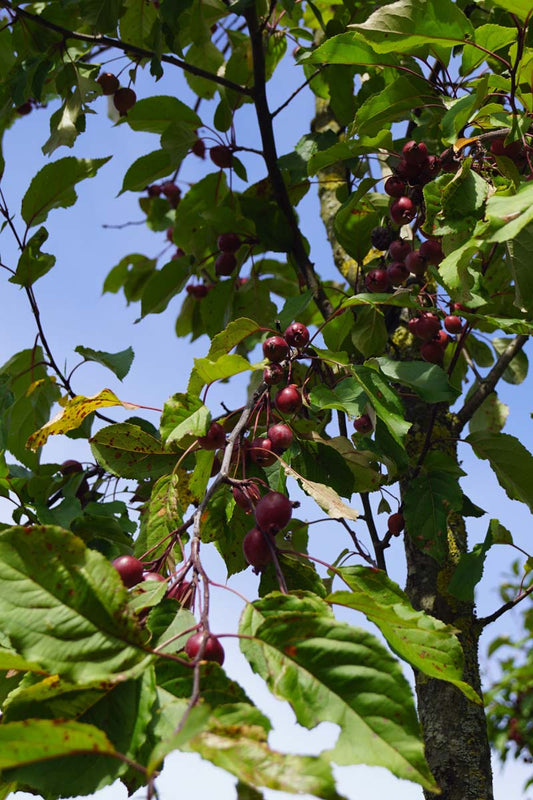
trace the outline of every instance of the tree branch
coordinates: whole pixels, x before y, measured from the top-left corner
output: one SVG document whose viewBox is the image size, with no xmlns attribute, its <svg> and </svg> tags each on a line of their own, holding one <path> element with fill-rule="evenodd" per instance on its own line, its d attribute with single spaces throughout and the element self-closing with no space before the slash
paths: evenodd
<svg viewBox="0 0 533 800">
<path fill-rule="evenodd" d="M 501 616 L 507 611 L 514 607 L 533 592 L 533 585 L 522 592 L 513 600 L 507 602 L 494 612 L 486 617 L 478 619 L 476 625 L 482 628 L 493 622 Z"/>
<path fill-rule="evenodd" d="M 152 59 L 157 53 L 105 35 L 92 35 L 70 30 L 19 7 L 15 7 L 7 0 L 0 0 L 0 6 L 10 10 L 16 17 L 26 19 L 58 33 L 66 39 L 73 39 L 86 42 L 92 45 L 109 47 L 121 50 L 127 54 L 142 58 Z M 233 82 L 223 77 L 192 65 L 174 56 L 166 55 L 157 56 L 163 62 L 177 67 L 196 76 L 204 78 L 246 96 L 253 96 L 253 91 L 249 88 Z"/>
<path fill-rule="evenodd" d="M 528 335 L 518 335 L 511 342 L 498 359 L 496 363 L 471 397 L 456 414 L 457 421 L 455 429 L 456 435 L 460 432 L 466 423 L 470 420 L 477 409 L 481 406 L 484 401 L 491 393 L 514 357 L 521 351 L 528 339 Z"/>
<path fill-rule="evenodd" d="M 292 241 L 288 253 L 292 257 L 308 288 L 312 291 L 314 299 L 320 311 L 325 319 L 329 318 L 334 310 L 314 270 L 314 266 L 308 257 L 304 239 L 300 231 L 297 219 L 281 172 L 278 165 L 278 159 L 271 115 L 266 94 L 266 72 L 262 30 L 259 24 L 255 7 L 250 7 L 244 12 L 249 29 L 252 51 L 254 78 L 253 96 L 263 149 L 263 154 L 275 199 L 287 222 Z"/>
</svg>

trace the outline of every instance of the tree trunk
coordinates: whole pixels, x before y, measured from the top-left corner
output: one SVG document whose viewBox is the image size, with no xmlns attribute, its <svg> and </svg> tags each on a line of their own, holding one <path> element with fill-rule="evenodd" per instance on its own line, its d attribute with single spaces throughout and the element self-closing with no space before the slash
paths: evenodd
<svg viewBox="0 0 533 800">
<path fill-rule="evenodd" d="M 442 791 L 441 800 L 493 800 L 491 760 L 484 708 L 470 701 L 451 684 L 415 673 L 418 712 L 423 731 L 427 761 Z M 479 634 L 473 605 L 458 601 L 445 593 L 447 584 L 460 554 L 466 551 L 466 538 L 464 520 L 456 514 L 448 529 L 448 560 L 443 566 L 416 547 L 406 532 L 405 547 L 407 563 L 407 593 L 414 607 L 425 611 L 460 631 L 459 637 L 464 651 L 464 679 L 481 695 L 478 649 Z M 346 178 L 345 167 L 341 164 L 330 166 L 319 174 L 319 194 L 322 216 L 337 268 L 353 287 L 361 280 L 355 261 L 341 248 L 335 236 L 332 220 L 340 205 L 335 191 Z M 406 402 L 406 418 L 412 421 L 410 452 L 415 463 L 426 436 L 426 432 L 433 423 L 434 407 L 418 401 Z M 340 128 L 326 101 L 317 99 L 313 128 L 316 132 L 332 130 L 339 135 Z M 440 434 L 444 425 L 450 432 L 449 440 L 453 441 L 453 419 L 446 406 L 437 410 Z M 405 352 L 405 336 L 400 336 L 391 357 L 402 358 L 419 357 L 418 353 Z M 388 328 L 392 339 L 397 320 L 393 312 Z M 436 794 L 425 792 L 425 798 L 435 798 Z M 451 454 L 457 458 L 455 445 Z"/>
</svg>

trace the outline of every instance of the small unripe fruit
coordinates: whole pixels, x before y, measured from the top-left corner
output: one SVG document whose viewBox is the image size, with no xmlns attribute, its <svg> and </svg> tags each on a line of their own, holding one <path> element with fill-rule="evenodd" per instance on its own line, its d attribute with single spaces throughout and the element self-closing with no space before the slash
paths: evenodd
<svg viewBox="0 0 533 800">
<path fill-rule="evenodd" d="M 121 116 L 125 115 L 136 103 L 136 93 L 131 88 L 123 87 L 125 88 L 120 88 L 113 94 L 113 102 L 117 110 L 120 112 Z"/>
<path fill-rule="evenodd" d="M 97 79 L 97 82 L 100 86 L 104 95 L 111 95 L 115 93 L 119 88 L 120 84 L 118 78 L 114 74 L 110 73 L 101 73 Z"/>
<path fill-rule="evenodd" d="M 292 516 L 292 504 L 287 496 L 279 492 L 268 492 L 257 504 L 255 510 L 255 515 L 257 526 L 265 533 L 274 535 L 287 525 Z"/>
<path fill-rule="evenodd" d="M 458 316 L 454 315 L 447 315 L 444 320 L 444 327 L 448 333 L 453 334 L 460 334 L 463 330 L 463 322 Z"/>
<path fill-rule="evenodd" d="M 210 157 L 213 163 L 220 168 L 229 168 L 232 164 L 232 151 L 228 146 L 222 145 L 216 145 L 210 149 Z"/>
<path fill-rule="evenodd" d="M 198 437 L 198 443 L 200 447 L 206 450 L 215 450 L 225 446 L 225 431 L 222 425 L 216 422 L 212 422 L 205 436 Z"/>
<path fill-rule="evenodd" d="M 249 454 L 253 462 L 263 467 L 272 465 L 276 460 L 276 455 L 274 454 L 272 444 L 269 438 L 263 437 L 259 437 L 252 441 Z"/>
<path fill-rule="evenodd" d="M 275 397 L 275 407 L 282 413 L 290 414 L 298 412 L 302 405 L 302 398 L 298 387 L 294 384 L 290 384 L 289 386 L 285 387 L 278 391 Z"/>
<path fill-rule="evenodd" d="M 218 276 L 228 276 L 233 273 L 237 266 L 237 259 L 233 252 L 221 252 L 215 261 L 215 271 Z"/>
<path fill-rule="evenodd" d="M 280 364 L 276 363 L 272 363 L 266 367 L 263 372 L 263 380 L 266 384 L 270 386 L 275 385 L 280 383 L 284 380 L 285 376 L 285 370 Z"/>
<path fill-rule="evenodd" d="M 228 253 L 232 253 L 236 252 L 239 248 L 241 244 L 241 240 L 239 236 L 235 233 L 228 232 L 219 235 L 217 241 L 217 245 L 220 251 Z"/>
<path fill-rule="evenodd" d="M 403 196 L 393 202 L 389 212 L 392 219 L 396 224 L 401 225 L 407 224 L 415 218 L 417 211 L 415 205 L 409 197 Z"/>
<path fill-rule="evenodd" d="M 285 451 L 291 446 L 293 439 L 293 435 L 292 431 L 288 425 L 284 423 L 276 423 L 268 428 L 267 435 L 271 443 L 274 452 L 279 453 Z"/>
<path fill-rule="evenodd" d="M 124 585 L 129 588 L 139 583 L 143 580 L 144 565 L 140 560 L 130 555 L 124 555 L 117 558 L 112 562 L 114 567 L 118 572 Z"/>
<path fill-rule="evenodd" d="M 371 269 L 365 277 L 365 287 L 370 292 L 385 292 L 389 287 L 389 278 L 386 269 Z"/>
<path fill-rule="evenodd" d="M 371 419 L 369 415 L 365 413 L 359 417 L 354 420 L 354 427 L 357 432 L 365 435 L 373 431 L 373 424 Z"/>
<path fill-rule="evenodd" d="M 390 515 L 387 522 L 388 530 L 392 535 L 397 536 L 401 533 L 405 526 L 405 522 L 403 514 L 401 512 L 397 512 Z"/>
<path fill-rule="evenodd" d="M 288 326 L 284 333 L 284 338 L 289 345 L 298 349 L 299 350 L 303 349 L 309 342 L 310 336 L 308 329 L 303 323 L 298 322 L 294 322 Z"/>
<path fill-rule="evenodd" d="M 384 188 L 385 193 L 390 196 L 396 198 L 403 196 L 405 193 L 406 188 L 406 184 L 403 179 L 396 175 L 392 175 L 385 181 Z"/>
<path fill-rule="evenodd" d="M 252 566 L 257 569 L 261 569 L 272 561 L 272 554 L 264 533 L 259 528 L 254 527 L 245 536 L 243 542 L 243 551 L 246 561 Z"/>
<path fill-rule="evenodd" d="M 217 637 L 208 634 L 202 656 L 202 660 L 218 662 L 219 666 L 223 664 L 225 656 L 224 650 Z M 191 660 L 195 660 L 200 653 L 204 636 L 204 632 L 199 632 L 192 635 L 187 641 L 185 645 L 185 652 Z"/>
<path fill-rule="evenodd" d="M 264 357 L 269 359 L 271 362 L 278 363 L 286 359 L 289 355 L 289 346 L 286 340 L 280 336 L 273 336 L 268 338 L 264 341 L 262 346 Z"/>
</svg>

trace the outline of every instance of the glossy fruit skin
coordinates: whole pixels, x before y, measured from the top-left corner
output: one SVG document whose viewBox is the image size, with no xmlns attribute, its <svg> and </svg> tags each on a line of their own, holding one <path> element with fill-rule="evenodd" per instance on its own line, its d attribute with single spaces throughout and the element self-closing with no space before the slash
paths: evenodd
<svg viewBox="0 0 533 800">
<path fill-rule="evenodd" d="M 225 656 L 224 650 L 218 638 L 210 634 L 208 634 L 202 656 L 203 660 L 216 662 L 222 666 Z M 195 660 L 199 654 L 204 636 L 204 632 L 197 632 L 188 639 L 185 645 L 185 652 L 191 660 Z"/>
<path fill-rule="evenodd" d="M 418 338 L 427 341 L 436 335 L 440 329 L 440 321 L 436 314 L 431 312 L 427 312 L 411 319 L 408 324 L 410 332 Z"/>
<path fill-rule="evenodd" d="M 97 82 L 100 86 L 104 95 L 111 95 L 115 93 L 119 88 L 120 84 L 118 78 L 114 74 L 110 73 L 101 73 L 97 79 Z"/>
<path fill-rule="evenodd" d="M 224 145 L 217 145 L 212 147 L 209 152 L 211 160 L 214 164 L 220 168 L 230 168 L 232 165 L 232 152 L 230 148 Z"/>
<path fill-rule="evenodd" d="M 419 250 L 417 251 L 411 251 L 405 259 L 405 264 L 408 270 L 413 274 L 420 277 L 425 273 L 428 263 Z"/>
<path fill-rule="evenodd" d="M 292 516 L 292 504 L 287 496 L 279 492 L 272 491 L 265 494 L 257 504 L 255 510 L 255 517 L 257 525 L 263 532 L 273 536 L 288 524 Z"/>
<path fill-rule="evenodd" d="M 237 259 L 233 252 L 223 251 L 219 255 L 215 261 L 215 271 L 218 276 L 228 276 L 233 273 L 237 266 Z"/>
<path fill-rule="evenodd" d="M 444 326 L 447 332 L 451 334 L 458 334 L 462 333 L 463 329 L 463 322 L 458 316 L 454 315 L 447 315 L 444 320 Z"/>
<path fill-rule="evenodd" d="M 194 597 L 194 591 L 191 582 L 183 579 L 182 579 L 169 585 L 169 586 L 166 596 L 167 598 L 175 600 L 185 608 L 191 609 Z"/>
<path fill-rule="evenodd" d="M 439 265 L 444 258 L 444 254 L 440 242 L 429 239 L 421 244 L 418 252 L 426 259 L 429 264 L 435 265 Z"/>
<path fill-rule="evenodd" d="M 244 557 L 249 564 L 256 569 L 260 569 L 264 567 L 272 561 L 272 554 L 265 535 L 258 527 L 253 527 L 245 536 L 242 544 Z"/>
<path fill-rule="evenodd" d="M 410 164 L 420 166 L 428 159 L 428 149 L 424 142 L 417 142 L 413 140 L 409 140 L 402 148 L 402 154 L 405 160 Z"/>
<path fill-rule="evenodd" d="M 412 250 L 411 244 L 406 240 L 400 238 L 394 240 L 391 244 L 389 248 L 389 255 L 393 261 L 405 261 L 406 257 Z"/>
<path fill-rule="evenodd" d="M 373 430 L 373 424 L 371 419 L 369 415 L 366 413 L 355 419 L 353 424 L 356 431 L 361 434 L 370 434 Z"/>
<path fill-rule="evenodd" d="M 272 465 L 276 461 L 276 457 L 270 439 L 263 437 L 258 437 L 252 441 L 249 453 L 251 460 L 258 465 L 263 467 Z"/>
<path fill-rule="evenodd" d="M 136 103 L 136 93 L 130 88 L 125 87 L 117 89 L 113 96 L 113 101 L 115 108 L 119 111 L 121 115 L 125 115 Z"/>
<path fill-rule="evenodd" d="M 76 460 L 70 459 L 63 462 L 60 466 L 60 470 L 61 474 L 65 476 L 78 473 L 83 472 L 83 467 L 81 463 Z"/>
<path fill-rule="evenodd" d="M 405 522 L 403 514 L 401 512 L 397 512 L 390 515 L 387 522 L 388 532 L 397 537 L 405 527 Z"/>
<path fill-rule="evenodd" d="M 205 284 L 199 284 L 195 285 L 190 283 L 186 288 L 187 293 L 196 299 L 200 300 L 207 296 L 209 289 Z"/>
<path fill-rule="evenodd" d="M 451 338 L 445 330 L 441 329 L 435 334 L 432 340 L 436 342 L 440 345 L 443 350 L 447 347 L 451 340 Z"/>
<path fill-rule="evenodd" d="M 404 283 L 409 277 L 410 273 L 403 261 L 395 261 L 387 266 L 387 275 L 390 284 L 395 285 Z"/>
<path fill-rule="evenodd" d="M 271 336 L 264 341 L 262 347 L 264 357 L 269 359 L 271 362 L 278 363 L 288 358 L 290 352 L 288 343 L 284 338 L 278 335 L 279 336 Z"/>
<path fill-rule="evenodd" d="M 443 359 L 444 349 L 437 341 L 431 340 L 424 342 L 420 349 L 420 353 L 423 359 L 424 360 L 430 363 L 441 364 Z"/>
<path fill-rule="evenodd" d="M 236 234 L 231 232 L 219 234 L 217 241 L 217 246 L 221 252 L 233 253 L 237 251 L 241 245 L 241 241 L 240 237 Z"/>
<path fill-rule="evenodd" d="M 216 450 L 225 446 L 225 431 L 222 425 L 216 422 L 212 422 L 205 436 L 199 437 L 198 442 L 201 448 L 207 450 Z"/>
<path fill-rule="evenodd" d="M 124 585 L 129 588 L 141 582 L 143 579 L 144 566 L 140 560 L 130 555 L 123 555 L 113 560 L 112 564 L 118 572 Z"/>
<path fill-rule="evenodd" d="M 282 413 L 291 414 L 295 413 L 300 410 L 303 400 L 299 388 L 294 384 L 290 384 L 290 385 L 279 390 L 276 395 L 274 400 L 276 408 Z"/>
<path fill-rule="evenodd" d="M 245 511 L 245 513 L 251 513 L 255 504 L 260 500 L 261 496 L 259 489 L 255 483 L 250 483 L 240 486 L 236 485 L 232 487 L 232 494 L 237 505 Z"/>
<path fill-rule="evenodd" d="M 205 153 L 206 149 L 204 141 L 202 139 L 198 138 L 193 144 L 191 148 L 191 152 L 201 159 L 205 159 Z"/>
<path fill-rule="evenodd" d="M 409 197 L 403 196 L 393 202 L 389 210 L 390 216 L 395 223 L 399 225 L 403 225 L 412 221 L 416 215 L 417 211 L 415 205 Z"/>
<path fill-rule="evenodd" d="M 287 343 L 292 347 L 294 347 L 300 350 L 307 346 L 309 342 L 310 336 L 308 329 L 303 323 L 298 322 L 294 322 L 288 326 L 284 333 L 284 337 Z"/>
<path fill-rule="evenodd" d="M 160 582 L 165 582 L 165 578 L 159 573 L 155 572 L 144 572 L 142 578 L 143 581 Z"/>
<path fill-rule="evenodd" d="M 384 188 L 385 193 L 391 197 L 398 198 L 404 195 L 406 188 L 406 184 L 403 179 L 396 175 L 392 175 L 385 181 Z"/>
<path fill-rule="evenodd" d="M 389 287 L 389 277 L 386 269 L 372 269 L 365 275 L 365 287 L 370 292 L 385 292 Z"/>
<path fill-rule="evenodd" d="M 263 372 L 263 380 L 266 384 L 270 386 L 275 385 L 280 383 L 284 380 L 285 376 L 285 370 L 280 364 L 276 363 L 272 363 L 266 367 Z"/>
<path fill-rule="evenodd" d="M 276 423 L 268 428 L 267 435 L 271 443 L 274 452 L 279 453 L 288 449 L 291 445 L 293 441 L 293 433 L 289 426 L 284 423 Z"/>
</svg>

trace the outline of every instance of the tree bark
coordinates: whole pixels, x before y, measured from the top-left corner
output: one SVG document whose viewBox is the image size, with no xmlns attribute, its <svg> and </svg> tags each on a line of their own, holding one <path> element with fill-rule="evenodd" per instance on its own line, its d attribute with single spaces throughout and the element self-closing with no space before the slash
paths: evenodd
<svg viewBox="0 0 533 800">
<path fill-rule="evenodd" d="M 415 672 L 418 713 L 423 732 L 427 760 L 441 790 L 440 800 L 493 800 L 491 760 L 484 707 L 470 701 L 452 685 Z M 407 563 L 407 593 L 414 607 L 425 611 L 457 629 L 464 654 L 464 679 L 481 697 L 481 687 L 478 652 L 479 630 L 473 605 L 459 601 L 447 594 L 446 587 L 460 555 L 467 549 L 464 520 L 456 514 L 448 528 L 448 557 L 444 566 L 416 547 L 406 531 L 405 548 Z M 358 266 L 339 244 L 335 236 L 333 219 L 340 205 L 335 191 L 346 178 L 344 165 L 332 165 L 318 175 L 321 212 L 337 269 L 355 289 L 360 278 Z M 413 422 L 409 451 L 415 465 L 421 451 L 425 446 L 426 432 L 434 421 L 434 407 L 418 401 L 406 401 L 406 418 Z M 332 130 L 339 134 L 340 128 L 326 101 L 317 99 L 313 131 Z M 397 339 L 396 347 L 390 351 L 390 357 L 410 359 L 417 356 L 404 335 L 395 338 L 390 326 L 391 339 Z M 449 432 L 449 441 L 454 441 L 454 418 L 445 406 L 436 410 L 440 434 L 444 425 Z M 427 799 L 437 797 L 432 792 L 423 792 Z M 429 447 L 442 448 L 441 444 L 430 443 Z M 398 327 L 398 316 L 392 320 L 394 327 Z M 457 459 L 455 443 L 451 453 Z M 406 327 L 400 323 L 404 333 Z"/>
</svg>

